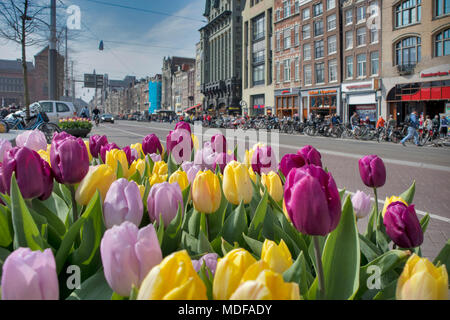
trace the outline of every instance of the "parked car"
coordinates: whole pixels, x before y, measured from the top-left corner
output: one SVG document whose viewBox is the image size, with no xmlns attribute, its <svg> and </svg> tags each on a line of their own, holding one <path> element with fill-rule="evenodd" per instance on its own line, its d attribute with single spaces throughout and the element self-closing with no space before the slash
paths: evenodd
<svg viewBox="0 0 450 320">
<path fill-rule="evenodd" d="M 58 123 L 60 118 L 65 118 L 70 117 L 77 116 L 76 110 L 71 102 L 60 101 L 48 100 L 41 101 L 35 102 L 30 105 L 30 116 L 37 115 L 39 109 L 41 108 L 42 111 L 45 112 L 50 122 Z M 25 118 L 26 114 L 26 109 L 24 108 L 14 113 L 16 116 L 20 116 Z M 6 119 L 10 118 L 13 119 L 13 115 L 11 114 L 4 118 Z"/>
<path fill-rule="evenodd" d="M 107 122 L 114 123 L 115 118 L 114 117 L 113 115 L 109 114 L 104 114 L 102 115 L 101 116 L 100 120 L 103 124 L 103 122 Z"/>
</svg>

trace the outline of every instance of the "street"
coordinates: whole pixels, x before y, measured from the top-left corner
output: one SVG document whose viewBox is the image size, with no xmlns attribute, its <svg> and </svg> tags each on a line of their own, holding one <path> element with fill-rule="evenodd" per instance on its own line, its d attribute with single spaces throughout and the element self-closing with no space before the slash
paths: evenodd
<svg viewBox="0 0 450 320">
<path fill-rule="evenodd" d="M 420 220 L 425 213 L 429 213 L 431 217 L 422 247 L 423 256 L 434 259 L 450 235 L 450 203 L 449 199 L 450 181 L 450 147 L 426 147 L 418 148 L 411 144 L 404 147 L 400 144 L 338 139 L 297 135 L 279 134 L 279 153 L 278 162 L 285 153 L 294 153 L 304 145 L 312 145 L 321 152 L 323 165 L 331 172 L 339 188 L 344 188 L 351 193 L 360 190 L 370 194 L 374 193 L 362 183 L 358 168 L 358 159 L 365 155 L 376 154 L 384 160 L 387 172 L 387 180 L 385 186 L 378 190 L 379 199 L 381 208 L 384 200 L 388 196 L 401 194 L 416 180 L 416 190 L 414 204 Z M 102 124 L 92 129 L 91 134 L 107 135 L 109 142 L 115 142 L 121 147 L 142 141 L 145 136 L 151 133 L 155 133 L 165 146 L 166 135 L 174 128 L 175 124 L 148 122 L 122 121 L 116 121 L 115 124 Z M 367 218 L 358 221 L 359 232 L 364 232 L 367 222 Z M 204 142 L 211 136 L 206 133 Z M 208 128 L 203 128 L 204 133 Z M 256 142 L 252 140 L 251 145 Z"/>
</svg>

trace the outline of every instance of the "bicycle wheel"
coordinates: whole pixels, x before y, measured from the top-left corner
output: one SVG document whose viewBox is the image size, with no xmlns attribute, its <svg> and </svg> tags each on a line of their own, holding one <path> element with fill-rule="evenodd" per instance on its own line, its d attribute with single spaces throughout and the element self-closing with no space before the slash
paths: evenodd
<svg viewBox="0 0 450 320">
<path fill-rule="evenodd" d="M 37 129 L 43 132 L 46 138 L 48 144 L 51 144 L 53 137 L 54 133 L 58 133 L 62 131 L 59 127 L 58 125 L 48 122 L 50 123 L 43 123 L 38 126 Z"/>
</svg>

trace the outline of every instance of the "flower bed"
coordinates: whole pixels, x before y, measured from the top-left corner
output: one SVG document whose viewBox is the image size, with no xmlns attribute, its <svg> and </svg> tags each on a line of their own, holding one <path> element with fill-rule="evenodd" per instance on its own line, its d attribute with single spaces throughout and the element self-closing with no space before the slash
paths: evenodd
<svg viewBox="0 0 450 320">
<path fill-rule="evenodd" d="M 60 119 L 59 122 L 59 127 L 64 131 L 76 137 L 87 137 L 87 136 L 90 132 L 93 126 L 90 120 L 85 118 L 81 118 L 76 117 L 72 118 L 68 118 Z"/>
<path fill-rule="evenodd" d="M 287 154 L 278 162 L 271 146 L 258 144 L 246 152 L 244 159 L 240 159 L 236 151 L 228 151 L 226 138 L 218 134 L 200 147 L 188 124 L 180 123 L 168 134 L 165 148 L 153 133 L 138 143 L 121 149 L 104 136 L 91 136 L 88 144 L 64 132 L 55 135 L 49 150 L 32 150 L 25 146 L 5 150 L 0 172 L 0 259 L 2 299 L 169 299 L 293 299 L 448 299 L 449 240 L 433 263 L 422 256 L 420 249 L 429 220 L 428 214 L 419 221 L 414 208 L 415 182 L 409 189 L 386 200 L 384 208 L 378 208 L 377 190 L 386 183 L 386 170 L 382 160 L 373 154 L 359 160 L 359 170 L 363 184 L 374 190 L 375 206 L 371 206 L 369 195 L 359 192 L 352 197 L 337 187 L 331 173 L 324 169 L 320 152 L 311 146 L 300 148 L 296 154 Z M 65 286 L 68 272 L 79 270 L 81 288 Z M 357 219 L 368 219 L 367 230 L 358 230 Z"/>
</svg>

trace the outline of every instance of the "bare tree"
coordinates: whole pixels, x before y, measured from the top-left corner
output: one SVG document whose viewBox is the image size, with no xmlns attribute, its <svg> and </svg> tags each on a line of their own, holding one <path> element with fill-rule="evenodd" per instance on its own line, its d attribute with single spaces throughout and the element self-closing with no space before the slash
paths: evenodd
<svg viewBox="0 0 450 320">
<path fill-rule="evenodd" d="M 30 99 L 28 79 L 28 74 L 26 58 L 26 48 L 41 43 L 46 39 L 38 32 L 49 28 L 43 20 L 43 11 L 49 6 L 43 6 L 41 2 L 34 0 L 4 0 L 0 2 L 0 37 L 18 44 L 21 46 L 22 56 L 22 61 L 24 88 L 24 98 L 26 109 L 26 115 L 28 120 L 30 117 Z"/>
</svg>

